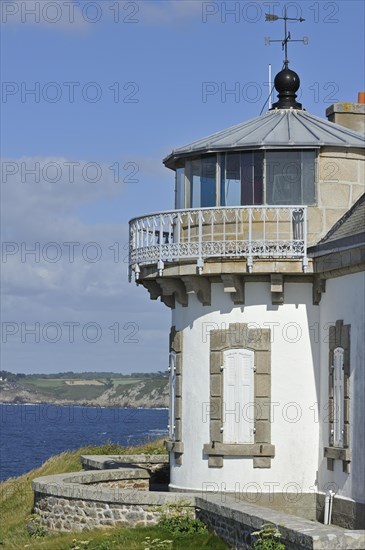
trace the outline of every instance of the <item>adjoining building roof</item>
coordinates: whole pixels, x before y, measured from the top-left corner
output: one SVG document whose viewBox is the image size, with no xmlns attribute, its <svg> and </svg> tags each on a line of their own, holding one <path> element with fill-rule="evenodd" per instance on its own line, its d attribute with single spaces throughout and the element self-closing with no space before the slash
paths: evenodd
<svg viewBox="0 0 365 550">
<path fill-rule="evenodd" d="M 318 244 L 327 243 L 340 239 L 357 235 L 365 232 L 365 192 L 358 200 L 330 230 L 319 242 Z"/>
<path fill-rule="evenodd" d="M 273 149 L 293 147 L 304 148 L 318 148 L 322 146 L 361 148 L 365 146 L 365 136 L 344 127 L 298 109 L 277 109 L 269 111 L 265 114 L 234 126 L 173 150 L 163 161 L 166 166 L 173 168 L 176 160 L 193 154 L 248 149 Z"/>
<path fill-rule="evenodd" d="M 329 231 L 318 243 L 318 244 L 308 249 L 309 254 L 317 255 L 322 253 L 327 253 L 331 251 L 358 245 L 365 244 L 365 192 L 358 200 L 336 223 Z"/>
</svg>

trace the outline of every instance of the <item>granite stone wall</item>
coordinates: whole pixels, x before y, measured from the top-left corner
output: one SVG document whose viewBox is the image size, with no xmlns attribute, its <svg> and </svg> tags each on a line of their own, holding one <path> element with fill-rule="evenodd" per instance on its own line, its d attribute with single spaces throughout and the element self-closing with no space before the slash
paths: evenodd
<svg viewBox="0 0 365 550">
<path fill-rule="evenodd" d="M 81 472 L 41 477 L 33 480 L 34 502 L 33 513 L 37 515 L 41 526 L 50 531 L 86 531 L 98 527 L 124 526 L 129 527 L 153 525 L 159 522 L 162 513 L 168 512 L 169 508 L 178 509 L 188 509 L 195 518 L 195 498 L 187 494 L 181 495 L 148 490 L 149 486 L 150 474 L 145 468 L 125 468 L 109 470 L 93 470 Z"/>
<path fill-rule="evenodd" d="M 36 493 L 33 513 L 40 516 L 42 525 L 51 531 L 87 531 L 99 527 L 123 526 L 128 527 L 155 525 L 159 520 L 161 512 L 156 510 L 156 506 L 116 503 L 108 503 L 93 501 L 73 499 L 55 497 L 40 493 Z"/>
</svg>

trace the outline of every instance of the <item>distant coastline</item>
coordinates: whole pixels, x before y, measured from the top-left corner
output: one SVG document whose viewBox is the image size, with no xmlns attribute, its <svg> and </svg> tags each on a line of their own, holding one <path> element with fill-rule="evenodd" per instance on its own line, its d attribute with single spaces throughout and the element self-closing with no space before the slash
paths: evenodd
<svg viewBox="0 0 365 550">
<path fill-rule="evenodd" d="M 64 401 L 52 401 L 54 402 L 46 401 L 34 401 L 30 402 L 14 401 L 3 401 L 0 393 L 0 406 L 12 405 L 25 406 L 32 406 L 36 405 L 53 406 L 68 407 L 66 406 L 89 407 L 96 407 L 109 409 L 117 408 L 126 409 L 149 410 L 168 410 L 168 405 L 164 406 L 160 406 L 152 404 L 147 404 L 144 406 L 120 405 L 102 405 L 99 403 L 92 402 Z"/>
<path fill-rule="evenodd" d="M 19 379 L 16 375 L 7 376 L 3 374 L 0 381 L 0 404 L 36 404 L 70 406 L 70 405 L 131 408 L 168 408 L 168 379 L 163 373 L 156 375 L 147 375 L 141 374 L 131 377 L 116 375 L 109 373 L 61 373 L 52 378 L 47 375 L 21 375 Z"/>
</svg>

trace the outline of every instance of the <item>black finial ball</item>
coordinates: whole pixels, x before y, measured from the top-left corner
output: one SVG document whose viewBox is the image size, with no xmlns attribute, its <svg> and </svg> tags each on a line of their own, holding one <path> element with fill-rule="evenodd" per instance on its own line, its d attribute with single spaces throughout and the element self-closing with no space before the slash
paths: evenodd
<svg viewBox="0 0 365 550">
<path fill-rule="evenodd" d="M 274 82 L 275 88 L 279 94 L 289 92 L 296 93 L 300 86 L 300 80 L 298 74 L 290 69 L 286 68 L 278 73 L 275 78 Z"/>
<path fill-rule="evenodd" d="M 272 105 L 271 110 L 278 109 L 302 109 L 302 105 L 296 101 L 296 93 L 300 86 L 300 79 L 297 73 L 291 70 L 286 65 L 285 68 L 276 75 L 274 82 L 275 87 L 278 93 L 278 101 Z"/>
</svg>

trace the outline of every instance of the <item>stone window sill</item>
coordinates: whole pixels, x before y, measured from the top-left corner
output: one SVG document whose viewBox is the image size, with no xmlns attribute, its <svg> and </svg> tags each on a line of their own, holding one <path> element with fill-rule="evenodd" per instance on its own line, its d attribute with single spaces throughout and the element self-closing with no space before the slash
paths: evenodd
<svg viewBox="0 0 365 550">
<path fill-rule="evenodd" d="M 204 453 L 210 456 L 223 456 L 256 457 L 269 457 L 273 458 L 275 455 L 275 446 L 267 443 L 263 444 L 258 443 L 254 444 L 227 444 L 215 442 L 213 443 L 205 444 L 203 448 Z"/>
<path fill-rule="evenodd" d="M 324 456 L 331 459 L 336 460 L 342 460 L 348 462 L 350 462 L 352 458 L 351 454 L 351 450 L 347 448 L 331 447 L 325 447 L 324 450 Z"/>
</svg>

